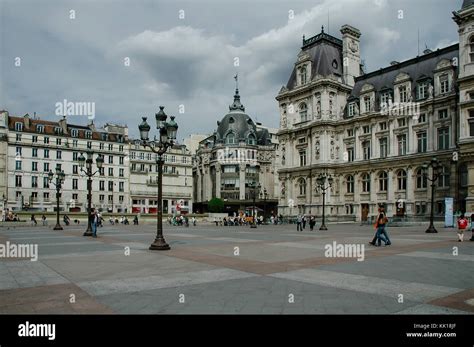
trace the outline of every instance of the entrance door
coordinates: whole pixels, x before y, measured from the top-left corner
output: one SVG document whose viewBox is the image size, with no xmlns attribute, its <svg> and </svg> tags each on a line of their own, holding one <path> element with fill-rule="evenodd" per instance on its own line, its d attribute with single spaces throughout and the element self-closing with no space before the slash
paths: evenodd
<svg viewBox="0 0 474 347">
<path fill-rule="evenodd" d="M 368 219 L 369 209 L 369 205 L 367 204 L 361 204 L 361 221 L 367 221 Z"/>
</svg>

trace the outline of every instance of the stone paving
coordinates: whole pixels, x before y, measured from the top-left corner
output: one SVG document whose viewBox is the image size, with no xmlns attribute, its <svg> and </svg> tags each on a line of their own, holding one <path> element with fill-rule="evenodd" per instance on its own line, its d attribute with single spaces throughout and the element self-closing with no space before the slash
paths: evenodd
<svg viewBox="0 0 474 347">
<path fill-rule="evenodd" d="M 456 230 L 438 227 L 439 234 L 425 234 L 425 227 L 388 228 L 393 245 L 385 247 L 373 247 L 368 244 L 374 233 L 373 227 L 356 224 L 329 224 L 329 231 L 297 231 L 294 225 L 247 227 L 218 227 L 208 224 L 188 228 L 165 225 L 164 235 L 172 250 L 159 252 L 147 250 L 155 235 L 155 225 L 126 226 L 118 225 L 99 228 L 97 239 L 83 237 L 83 227 L 71 226 L 57 232 L 48 227 L 0 228 L 0 244 L 38 244 L 38 261 L 25 258 L 0 258 L 0 313 L 83 313 L 203 314 L 474 314 L 474 241 L 457 242 Z M 334 243 L 364 247 L 363 259 L 348 255 L 329 257 L 325 249 Z M 468 240 L 472 236 L 469 231 L 465 236 Z"/>
</svg>

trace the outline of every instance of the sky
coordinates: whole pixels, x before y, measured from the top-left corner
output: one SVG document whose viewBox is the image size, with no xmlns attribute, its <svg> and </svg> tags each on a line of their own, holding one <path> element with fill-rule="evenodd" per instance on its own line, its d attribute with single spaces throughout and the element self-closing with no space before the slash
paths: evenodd
<svg viewBox="0 0 474 347">
<path fill-rule="evenodd" d="M 390 65 L 391 60 L 402 61 L 414 57 L 426 47 L 435 50 L 458 42 L 457 26 L 452 19 L 452 12 L 460 9 L 463 0 L 201 0 L 184 1 L 164 0 L 0 0 L 0 110 L 7 110 L 12 115 L 35 114 L 42 119 L 57 120 L 57 103 L 69 102 L 94 104 L 96 126 L 107 123 L 128 124 L 130 137 L 138 137 L 138 126 L 143 116 L 149 117 L 150 125 L 155 126 L 154 116 L 162 104 L 167 115 L 174 115 L 179 126 L 177 138 L 180 142 L 191 134 L 211 134 L 233 101 L 235 86 L 234 74 L 238 73 L 241 100 L 251 118 L 267 126 L 277 128 L 279 124 L 278 102 L 274 99 L 282 86 L 286 85 L 302 43 L 302 36 L 310 37 L 320 33 L 323 24 L 326 32 L 341 39 L 340 27 L 346 23 L 361 30 L 361 53 L 367 73 Z M 92 116 L 70 115 L 68 123 L 86 125 Z"/>
</svg>

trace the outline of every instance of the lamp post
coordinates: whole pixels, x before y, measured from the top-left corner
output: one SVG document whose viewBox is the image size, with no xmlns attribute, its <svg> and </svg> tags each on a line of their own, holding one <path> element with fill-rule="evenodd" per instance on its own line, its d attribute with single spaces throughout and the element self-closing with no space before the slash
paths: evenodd
<svg viewBox="0 0 474 347">
<path fill-rule="evenodd" d="M 87 181 L 87 188 L 88 192 L 87 197 L 88 203 L 87 207 L 88 217 L 87 229 L 83 236 L 93 236 L 92 227 L 91 215 L 92 203 L 92 178 L 95 174 L 99 172 L 102 167 L 104 162 L 104 158 L 102 154 L 98 155 L 96 159 L 96 165 L 99 170 L 92 172 L 93 156 L 93 152 L 89 150 L 87 153 L 87 160 L 81 151 L 80 155 L 78 160 L 81 171 L 85 173 L 88 178 Z M 84 170 L 84 166 L 87 168 Z"/>
<path fill-rule="evenodd" d="M 318 188 L 321 190 L 323 196 L 322 217 L 322 222 L 321 226 L 318 230 L 327 230 L 327 226 L 325 224 L 325 200 L 326 190 L 330 188 L 331 187 L 333 182 L 333 178 L 329 175 L 325 174 L 319 174 L 317 181 Z M 326 184 L 326 180 L 328 184 L 327 186 Z"/>
<path fill-rule="evenodd" d="M 264 202 L 263 211 L 264 223 L 266 220 L 266 202 L 268 195 L 267 190 L 265 187 L 262 192 L 261 190 L 260 193 L 260 199 L 262 199 L 263 197 Z"/>
<path fill-rule="evenodd" d="M 440 167 L 439 162 L 436 157 L 433 157 L 429 164 L 423 165 L 423 176 L 431 182 L 431 199 L 430 220 L 430 224 L 428 228 L 425 232 L 428 233 L 438 233 L 434 225 L 434 198 L 435 184 L 439 177 L 439 173 L 438 171 Z M 428 175 L 428 169 L 430 166 L 432 168 L 432 172 L 431 179 Z"/>
<path fill-rule="evenodd" d="M 140 137 L 140 142 L 143 147 L 149 147 L 153 153 L 157 154 L 158 176 L 158 183 L 157 220 L 157 234 L 154 241 L 149 248 L 151 250 L 169 250 L 170 246 L 166 242 L 163 236 L 163 227 L 162 220 L 163 216 L 162 209 L 162 187 L 163 165 L 163 156 L 169 147 L 172 147 L 176 139 L 176 135 L 178 127 L 177 123 L 174 121 L 175 117 L 171 116 L 171 120 L 166 123 L 167 117 L 164 111 L 164 106 L 160 106 L 160 111 L 155 114 L 159 135 L 159 139 L 149 140 L 150 125 L 146 121 L 148 117 L 142 117 L 143 122 L 139 125 Z"/>
<path fill-rule="evenodd" d="M 255 181 L 253 181 L 250 186 L 250 187 L 252 191 L 253 204 L 252 211 L 252 217 L 253 221 L 251 225 L 249 226 L 252 228 L 257 228 L 256 219 L 256 214 L 255 207 L 256 201 L 257 191 L 260 191 L 261 187 L 260 183 L 256 184 L 258 183 Z"/>
<path fill-rule="evenodd" d="M 60 215 L 59 206 L 60 193 L 62 186 L 62 185 L 65 179 L 65 172 L 60 170 L 59 166 L 56 166 L 55 174 L 50 170 L 48 174 L 49 183 L 53 183 L 55 185 L 56 189 L 56 212 L 57 221 L 55 226 L 52 230 L 63 230 L 63 229 L 59 222 L 60 218 L 59 213 Z M 53 179 L 56 174 L 56 180 L 57 181 L 53 182 Z"/>
</svg>

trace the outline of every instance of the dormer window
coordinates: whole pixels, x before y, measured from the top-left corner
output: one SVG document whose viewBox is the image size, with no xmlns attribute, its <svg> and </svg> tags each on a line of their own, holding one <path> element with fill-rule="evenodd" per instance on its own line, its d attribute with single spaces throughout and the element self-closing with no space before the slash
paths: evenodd
<svg viewBox="0 0 474 347">
<path fill-rule="evenodd" d="M 351 103 L 349 103 L 348 110 L 348 115 L 349 117 L 353 117 L 354 116 L 356 112 L 355 103 L 353 102 Z"/>
<path fill-rule="evenodd" d="M 87 131 L 85 132 L 85 136 L 87 139 L 91 139 L 92 137 L 92 131 Z"/>
<path fill-rule="evenodd" d="M 299 107 L 299 110 L 301 122 L 306 122 L 308 120 L 307 113 L 307 107 L 306 103 L 301 103 Z"/>
<path fill-rule="evenodd" d="M 408 102 L 408 96 L 407 87 L 405 86 L 400 86 L 399 89 L 399 93 L 400 103 L 404 103 Z"/>
<path fill-rule="evenodd" d="M 255 135 L 251 134 L 250 134 L 247 139 L 247 144 L 250 145 L 256 145 L 256 140 Z"/>
<path fill-rule="evenodd" d="M 44 125 L 38 124 L 36 127 L 36 132 L 39 133 L 44 133 Z"/>
<path fill-rule="evenodd" d="M 388 106 L 390 97 L 390 93 L 388 92 L 384 92 L 383 94 L 382 92 L 381 99 L 381 103 L 382 107 L 384 105 Z"/>
<path fill-rule="evenodd" d="M 307 71 L 306 67 L 302 67 L 300 70 L 300 84 L 303 85 L 307 83 Z"/>
<path fill-rule="evenodd" d="M 369 96 L 365 96 L 364 99 L 365 111 L 366 113 L 371 111 L 371 98 Z"/>
<path fill-rule="evenodd" d="M 74 137 L 78 137 L 78 130 L 76 129 L 72 129 L 71 132 L 71 136 Z"/>
<path fill-rule="evenodd" d="M 418 99 L 423 99 L 427 98 L 428 94 L 428 86 L 426 82 L 425 82 L 418 84 Z"/>
<path fill-rule="evenodd" d="M 234 133 L 229 133 L 226 137 L 226 144 L 235 144 L 236 142 L 235 136 Z"/>
<path fill-rule="evenodd" d="M 16 122 L 15 125 L 15 131 L 23 131 L 23 123 L 19 122 Z"/>
<path fill-rule="evenodd" d="M 474 36 L 471 36 L 470 41 L 469 39 L 469 44 L 470 50 L 469 48 L 470 53 L 469 51 L 470 62 L 474 62 Z"/>
<path fill-rule="evenodd" d="M 439 77 L 440 88 L 440 92 L 441 94 L 445 94 L 449 92 L 449 85 L 448 74 L 447 76 L 446 74 Z"/>
<path fill-rule="evenodd" d="M 108 139 L 108 134 L 107 133 L 103 133 L 101 134 L 101 138 L 103 141 L 107 141 Z"/>
</svg>

